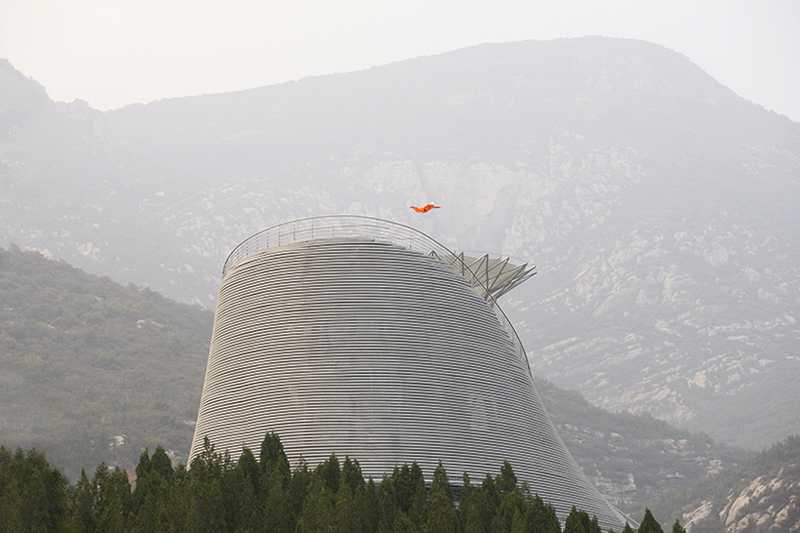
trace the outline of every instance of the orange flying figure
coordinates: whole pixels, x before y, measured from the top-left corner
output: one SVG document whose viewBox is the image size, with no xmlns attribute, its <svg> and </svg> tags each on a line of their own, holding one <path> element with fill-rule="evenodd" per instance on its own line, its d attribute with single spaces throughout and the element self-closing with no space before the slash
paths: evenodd
<svg viewBox="0 0 800 533">
<path fill-rule="evenodd" d="M 442 206 L 436 204 L 431 202 L 429 202 L 422 206 L 415 206 L 413 205 L 409 207 L 417 213 L 426 213 L 431 210 L 441 208 Z"/>
</svg>

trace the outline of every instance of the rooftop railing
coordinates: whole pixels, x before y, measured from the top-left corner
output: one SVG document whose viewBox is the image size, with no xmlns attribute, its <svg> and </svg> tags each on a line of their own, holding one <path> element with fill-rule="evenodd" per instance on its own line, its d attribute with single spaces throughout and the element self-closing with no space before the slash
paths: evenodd
<svg viewBox="0 0 800 533">
<path fill-rule="evenodd" d="M 244 240 L 231 251 L 223 266 L 223 276 L 242 261 L 266 250 L 312 240 L 327 239 L 358 238 L 390 243 L 426 255 L 436 257 L 452 270 L 463 276 L 473 284 L 476 279 L 483 295 L 487 300 L 501 323 L 508 332 L 515 349 L 528 369 L 529 374 L 533 377 L 532 369 L 523 345 L 515 329 L 489 289 L 480 280 L 465 262 L 462 254 L 457 254 L 441 243 L 418 229 L 402 224 L 373 217 L 354 215 L 329 215 L 298 219 L 272 226 L 256 233 Z"/>
</svg>

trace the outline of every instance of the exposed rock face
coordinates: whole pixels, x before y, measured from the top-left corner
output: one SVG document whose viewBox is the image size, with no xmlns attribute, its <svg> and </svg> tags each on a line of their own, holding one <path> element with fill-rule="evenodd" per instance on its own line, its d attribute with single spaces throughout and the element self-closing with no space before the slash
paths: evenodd
<svg viewBox="0 0 800 533">
<path fill-rule="evenodd" d="M 642 412 L 743 445 L 758 447 L 800 430 L 794 393 L 800 373 L 800 261 L 796 199 L 800 194 L 800 126 L 738 97 L 677 53 L 639 41 L 589 38 L 482 46 L 348 74 L 318 77 L 244 92 L 167 100 L 102 114 L 80 105 L 41 102 L 41 88 L 28 81 L 36 106 L 14 120 L 0 117 L 0 241 L 35 248 L 119 280 L 145 283 L 180 300 L 212 306 L 223 257 L 240 239 L 270 224 L 302 216 L 344 212 L 373 215 L 408 222 L 459 248 L 498 251 L 535 260 L 541 273 L 504 304 L 519 329 L 539 375 L 583 392 L 591 401 L 609 409 Z M 408 203 L 430 199 L 446 205 L 434 214 L 412 218 Z"/>
<path fill-rule="evenodd" d="M 688 532 L 704 531 L 713 524 L 721 525 L 723 530 L 732 533 L 771 532 L 796 531 L 800 530 L 800 465 L 793 464 L 781 469 L 776 476 L 761 476 L 754 479 L 741 491 L 731 493 L 722 509 L 715 509 L 711 500 L 705 500 L 695 509 L 684 514 L 684 518 Z"/>
<path fill-rule="evenodd" d="M 727 531 L 734 533 L 800 530 L 800 465 L 794 464 L 781 468 L 775 476 L 759 476 L 740 492 L 729 497 L 728 503 L 720 512 L 720 517 Z"/>
<path fill-rule="evenodd" d="M 696 493 L 703 494 L 701 498 L 685 508 L 683 518 L 690 533 L 718 532 L 741 533 L 800 531 L 800 463 L 797 459 L 800 455 L 800 437 L 790 437 L 737 468 L 732 469 L 714 483 L 708 483 L 693 489 Z"/>
</svg>

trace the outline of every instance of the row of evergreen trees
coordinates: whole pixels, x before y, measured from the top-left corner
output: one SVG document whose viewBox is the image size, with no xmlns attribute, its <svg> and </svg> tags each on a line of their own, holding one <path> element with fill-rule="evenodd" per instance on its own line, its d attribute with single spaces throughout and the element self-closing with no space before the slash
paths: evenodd
<svg viewBox="0 0 800 533">
<path fill-rule="evenodd" d="M 204 452 L 193 460 L 188 470 L 182 465 L 175 469 L 162 447 L 150 455 L 146 450 L 140 457 L 133 490 L 125 471 L 100 465 L 91 479 L 83 472 L 78 482 L 72 485 L 36 451 L 11 453 L 0 447 L 0 532 L 145 532 L 232 532 L 431 533 L 602 533 L 597 520 L 573 508 L 562 528 L 552 507 L 519 485 L 511 465 L 505 463 L 497 477 L 489 476 L 475 485 L 465 473 L 457 496 L 441 463 L 435 470 L 432 483 L 427 486 L 418 464 L 399 466 L 379 483 L 364 479 L 357 461 L 347 458 L 342 462 L 334 455 L 313 469 L 302 463 L 292 471 L 278 436 L 269 433 L 262 442 L 259 459 L 247 448 L 235 463 L 228 454 L 219 454 L 206 439 Z M 648 510 L 637 532 L 642 533 L 663 533 Z M 684 531 L 676 521 L 673 533 Z M 624 533 L 634 533 L 627 526 Z"/>
</svg>

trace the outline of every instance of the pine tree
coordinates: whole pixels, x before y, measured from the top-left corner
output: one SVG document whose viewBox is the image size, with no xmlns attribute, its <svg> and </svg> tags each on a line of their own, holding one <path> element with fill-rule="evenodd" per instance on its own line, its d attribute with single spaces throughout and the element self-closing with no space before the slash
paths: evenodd
<svg viewBox="0 0 800 533">
<path fill-rule="evenodd" d="M 525 513 L 519 509 L 515 509 L 513 517 L 511 522 L 510 533 L 526 533 L 529 531 L 527 518 Z"/>
<path fill-rule="evenodd" d="M 204 440 L 203 451 L 193 459 L 188 474 L 188 483 L 185 490 L 189 496 L 186 520 L 190 531 L 201 533 L 227 530 L 226 507 L 223 495 L 222 480 L 224 465 L 224 459 L 215 449 L 206 436 Z"/>
<path fill-rule="evenodd" d="M 332 453 L 327 460 L 319 464 L 315 470 L 315 475 L 325 483 L 326 487 L 330 493 L 335 494 L 338 492 L 341 475 L 341 469 L 339 461 L 335 453 Z"/>
<path fill-rule="evenodd" d="M 290 476 L 290 470 L 289 463 L 279 436 L 274 431 L 266 434 L 262 442 L 260 450 L 260 465 L 263 473 L 270 473 L 276 466 L 286 481 Z"/>
<path fill-rule="evenodd" d="M 237 468 L 241 471 L 242 477 L 250 483 L 255 494 L 260 494 L 262 489 L 261 484 L 261 469 L 259 464 L 251 450 L 246 447 L 244 447 L 237 463 Z"/>
<path fill-rule="evenodd" d="M 410 478 L 410 489 L 413 491 L 408 502 L 408 508 L 404 509 L 417 528 L 423 529 L 428 519 L 429 495 L 426 486 L 422 470 L 416 462 L 413 462 L 409 470 Z"/>
<path fill-rule="evenodd" d="M 462 486 L 461 499 L 462 503 L 469 500 L 469 499 L 476 489 L 472 485 L 471 477 L 468 472 L 464 472 L 462 476 Z"/>
<path fill-rule="evenodd" d="M 357 460 L 350 458 L 346 456 L 341 468 L 342 481 L 351 491 L 355 491 L 359 487 L 363 486 L 365 482 L 363 476 L 360 465 Z"/>
<path fill-rule="evenodd" d="M 419 533 L 420 529 L 408 515 L 404 513 L 398 513 L 393 523 L 391 531 L 393 533 Z"/>
<path fill-rule="evenodd" d="M 623 528 L 622 533 L 634 533 L 634 531 L 626 521 L 625 527 Z"/>
<path fill-rule="evenodd" d="M 43 454 L 33 450 L 26 452 L 19 449 L 12 454 L 4 448 L 0 448 L 0 527 L 12 531 L 46 531 L 50 528 L 55 529 L 65 527 L 67 498 L 65 481 L 58 471 L 50 466 Z"/>
<path fill-rule="evenodd" d="M 137 477 L 134 491 L 130 500 L 130 519 L 132 532 L 142 533 L 156 531 L 159 521 L 159 512 L 162 480 L 161 475 L 154 471 L 152 462 L 147 450 L 143 450 L 136 468 Z M 95 475 L 95 486 L 102 484 L 104 475 L 99 468 Z"/>
<path fill-rule="evenodd" d="M 149 491 L 141 497 L 138 508 L 132 518 L 132 531 L 138 533 L 145 533 L 157 530 L 159 519 L 159 495 L 154 491 Z M 104 531 L 101 528 L 97 531 Z"/>
<path fill-rule="evenodd" d="M 585 527 L 585 521 L 583 520 L 582 513 L 577 510 L 575 506 L 573 506 L 565 521 L 563 532 L 566 533 L 589 533 L 588 528 Z"/>
<path fill-rule="evenodd" d="M 49 504 L 47 495 L 45 466 L 38 464 L 38 458 L 32 450 L 27 457 L 20 452 L 18 462 L 21 474 L 20 485 L 20 492 L 22 504 L 22 515 L 28 531 L 47 531 L 50 522 L 49 509 Z"/>
<path fill-rule="evenodd" d="M 50 524 L 52 530 L 60 531 L 66 528 L 69 522 L 69 504 L 70 490 L 68 481 L 59 471 L 48 464 L 47 466 L 48 470 L 45 481 L 49 504 Z"/>
<path fill-rule="evenodd" d="M 165 530 L 171 533 L 176 533 L 196 530 L 191 521 L 191 516 L 193 513 L 193 500 L 190 490 L 190 479 L 188 474 L 184 465 L 180 465 L 174 470 L 173 480 L 169 491 L 163 499 L 159 512 L 159 519 Z"/>
<path fill-rule="evenodd" d="M 501 497 L 501 501 L 498 507 L 492 522 L 492 531 L 507 533 L 512 529 L 512 525 L 515 514 L 520 513 L 525 517 L 525 509 L 524 500 L 518 489 L 514 489 L 512 492 L 504 493 Z"/>
<path fill-rule="evenodd" d="M 440 460 L 434 472 L 431 488 L 431 492 L 435 488 L 440 488 L 451 502 L 453 499 L 453 493 L 445 468 Z"/>
<path fill-rule="evenodd" d="M 593 533 L 591 519 L 588 514 L 584 511 L 579 511 L 579 515 L 582 525 L 583 530 L 589 533 Z"/>
<path fill-rule="evenodd" d="M 462 502 L 462 509 L 461 507 L 463 528 L 464 533 L 486 533 L 488 530 L 488 526 L 492 518 L 490 512 L 486 496 L 484 492 L 480 487 L 471 491 L 469 498 L 466 502 Z"/>
<path fill-rule="evenodd" d="M 472 485 L 468 475 L 465 475 L 465 481 L 470 481 L 466 491 L 467 499 L 462 501 L 461 510 L 461 516 L 462 526 L 464 533 L 486 533 L 490 531 L 494 519 L 496 506 L 495 499 L 499 497 L 492 477 L 488 474 L 480 486 L 476 487 Z"/>
<path fill-rule="evenodd" d="M 141 452 L 138 463 L 135 470 L 137 479 L 144 478 L 152 470 L 148 448 Z M 208 444 L 209 442 L 206 436 L 205 442 Z"/>
<path fill-rule="evenodd" d="M 151 471 L 161 476 L 163 480 L 170 482 L 174 472 L 171 461 L 165 451 L 161 446 L 158 446 L 150 459 L 150 467 Z"/>
<path fill-rule="evenodd" d="M 394 468 L 391 476 L 391 480 L 394 493 L 395 504 L 399 512 L 408 513 L 412 505 L 415 494 L 419 493 L 420 486 L 424 488 L 425 484 L 424 477 L 422 471 L 416 463 L 412 463 L 412 465 L 405 464 Z M 409 517 L 413 521 L 415 517 Z"/>
<path fill-rule="evenodd" d="M 236 468 L 228 449 L 223 454 L 221 469 L 219 478 L 224 512 L 224 520 L 228 531 L 238 531 L 242 518 L 240 515 L 239 490 L 245 483 L 240 471 Z"/>
<path fill-rule="evenodd" d="M 545 513 L 544 526 L 542 530 L 543 533 L 562 533 L 561 525 L 554 507 L 550 504 L 545 504 Z"/>
<path fill-rule="evenodd" d="M 94 533 L 97 529 L 94 513 L 94 509 L 95 491 L 93 483 L 91 483 L 86 475 L 85 470 L 82 469 L 79 480 L 75 488 L 73 495 L 73 506 L 74 510 L 73 523 L 76 530 L 85 533 Z"/>
<path fill-rule="evenodd" d="M 130 509 L 131 497 L 130 487 L 126 472 L 118 469 L 108 469 L 102 464 L 96 472 L 94 482 L 96 492 L 95 505 L 95 514 L 97 518 L 98 530 L 103 531 L 126 531 Z"/>
<path fill-rule="evenodd" d="M 397 501 L 394 480 L 390 477 L 384 477 L 378 488 L 379 520 L 379 531 L 386 532 L 392 532 L 395 518 L 394 516 L 402 511 L 398 508 L 396 501 Z"/>
<path fill-rule="evenodd" d="M 457 525 L 456 514 L 452 498 L 452 493 L 446 473 L 441 461 L 434 472 L 430 493 L 429 508 L 426 533 L 455 533 L 457 529 Z"/>
<path fill-rule="evenodd" d="M 481 490 L 484 494 L 486 499 L 488 525 L 492 521 L 500 502 L 500 493 L 494 478 L 491 475 L 487 474 L 481 485 Z"/>
<path fill-rule="evenodd" d="M 288 488 L 288 504 L 287 513 L 289 516 L 290 530 L 294 532 L 298 520 L 301 515 L 311 481 L 312 475 L 309 471 L 306 464 L 301 458 L 296 468 L 291 477 Z"/>
<path fill-rule="evenodd" d="M 510 492 L 517 488 L 517 478 L 510 463 L 505 460 L 501 468 L 501 473 L 497 480 L 498 489 L 502 492 Z"/>
<path fill-rule="evenodd" d="M 543 532 L 547 531 L 546 526 L 545 506 L 541 498 L 537 495 L 532 496 L 526 495 L 525 502 L 527 521 L 527 529 L 539 532 Z"/>
<path fill-rule="evenodd" d="M 225 473 L 223 484 L 223 489 L 226 494 L 225 503 L 227 516 L 226 521 L 230 529 L 245 531 L 258 531 L 264 521 L 263 516 L 263 502 L 259 492 L 238 464 Z"/>
<path fill-rule="evenodd" d="M 23 503 L 17 480 L 8 474 L 7 479 L 0 479 L 0 531 L 16 532 L 25 530 L 25 521 L 22 513 Z M 93 529 L 87 531 L 93 533 Z"/>
<path fill-rule="evenodd" d="M 266 531 L 277 533 L 288 533 L 291 531 L 293 518 L 288 490 L 288 485 L 285 486 L 284 475 L 279 465 L 275 464 L 273 469 L 269 476 L 266 486 L 266 495 L 263 516 L 263 522 Z M 250 526 L 250 531 L 256 531 L 256 524 Z"/>
<path fill-rule="evenodd" d="M 336 497 L 335 506 L 335 514 L 334 531 L 338 533 L 353 533 L 361 530 L 361 517 L 358 513 L 355 499 L 354 492 L 347 483 L 343 479 Z"/>
<path fill-rule="evenodd" d="M 686 532 L 685 528 L 681 525 L 678 519 L 676 519 L 673 525 L 672 529 L 672 533 L 686 533 Z"/>
<path fill-rule="evenodd" d="M 335 523 L 335 510 L 333 498 L 326 481 L 321 478 L 315 477 L 313 480 L 300 517 L 297 524 L 297 533 L 317 533 L 321 532 L 332 531 Z"/>
<path fill-rule="evenodd" d="M 220 479 L 213 477 L 204 480 L 204 482 L 195 484 L 195 488 L 193 492 L 195 496 L 195 504 L 194 508 L 197 515 L 193 522 L 196 524 L 198 533 L 217 533 L 228 529 L 225 516 L 225 507 L 223 493 Z"/>
<path fill-rule="evenodd" d="M 259 531 L 264 521 L 263 489 L 261 468 L 249 448 L 244 448 L 235 466 L 228 465 L 224 468 L 223 481 L 223 489 L 225 493 L 226 521 L 231 528 L 254 532 Z"/>
<path fill-rule="evenodd" d="M 356 497 L 356 506 L 361 517 L 361 533 L 374 533 L 378 530 L 380 519 L 380 505 L 378 495 L 378 489 L 374 481 L 370 478 L 363 487 L 357 490 Z"/>
<path fill-rule="evenodd" d="M 657 522 L 649 509 L 645 509 L 645 514 L 637 531 L 637 533 L 664 533 L 659 523 Z"/>
</svg>

